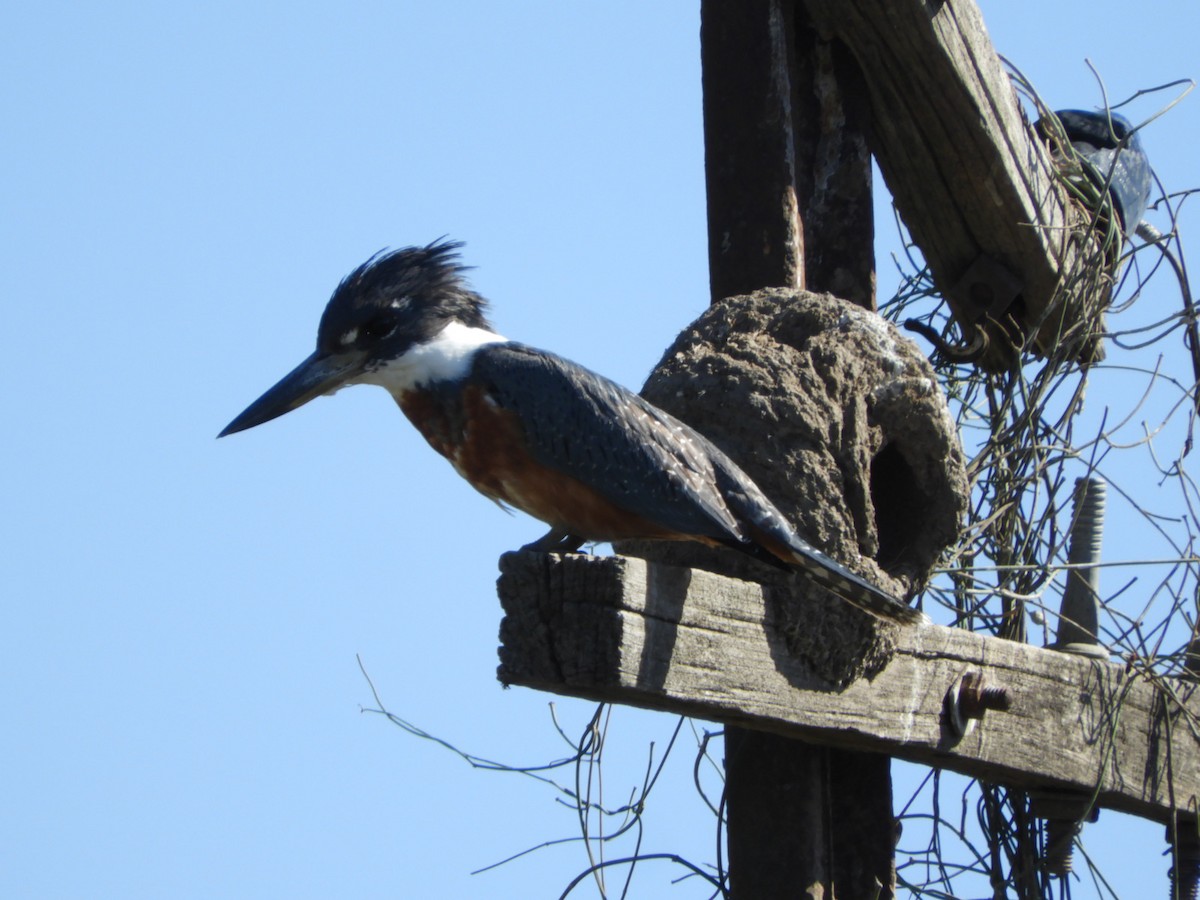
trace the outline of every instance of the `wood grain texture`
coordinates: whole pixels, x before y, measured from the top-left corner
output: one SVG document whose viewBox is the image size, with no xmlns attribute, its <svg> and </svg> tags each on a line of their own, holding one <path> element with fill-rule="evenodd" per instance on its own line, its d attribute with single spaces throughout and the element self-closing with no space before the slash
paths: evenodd
<svg viewBox="0 0 1200 900">
<path fill-rule="evenodd" d="M 972 0 L 803 0 L 822 33 L 846 43 L 861 68 L 870 96 L 872 127 L 871 146 L 903 220 L 928 263 L 939 290 L 947 297 L 960 323 L 978 322 L 987 306 L 998 321 L 1006 311 L 1022 331 L 1037 331 L 1037 347 L 1045 353 L 1058 342 L 1063 314 L 1072 322 L 1078 311 L 1050 310 L 1061 274 L 1076 254 L 1066 227 L 1082 220 L 1058 184 L 1048 152 L 1034 137 L 1023 116 L 1014 89 L 987 34 L 980 11 Z M 1008 271 L 1015 281 L 997 275 Z M 982 257 L 989 265 L 973 265 Z"/>
<path fill-rule="evenodd" d="M 803 588 L 774 587 L 622 557 L 513 553 L 502 556 L 499 595 L 506 614 L 501 627 L 500 681 L 595 700 L 607 700 L 740 725 L 833 746 L 870 750 L 1019 787 L 1054 787 L 1096 793 L 1098 805 L 1166 822 L 1172 806 L 1194 809 L 1200 796 L 1200 701 L 1195 684 L 1165 678 L 1154 684 L 1115 665 L 935 625 L 902 628 L 875 622 L 843 604 L 827 605 L 802 599 Z M 945 694 L 965 672 L 981 672 L 988 684 L 1006 686 L 1013 700 L 1009 712 L 988 712 L 963 739 L 955 735 L 944 712 Z"/>
<path fill-rule="evenodd" d="M 736 4 L 714 0 L 701 4 L 701 49 L 710 282 L 712 301 L 770 286 L 800 286 L 803 282 L 803 252 L 797 178 L 791 74 L 795 65 L 794 5 L 786 0 L 740 0 Z"/>
</svg>

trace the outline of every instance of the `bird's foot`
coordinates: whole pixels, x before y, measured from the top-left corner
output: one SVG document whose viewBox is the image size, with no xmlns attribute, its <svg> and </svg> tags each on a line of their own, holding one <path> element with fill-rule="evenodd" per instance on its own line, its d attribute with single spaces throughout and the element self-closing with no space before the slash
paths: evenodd
<svg viewBox="0 0 1200 900">
<path fill-rule="evenodd" d="M 548 533 L 537 540 L 523 546 L 520 550 L 547 553 L 552 552 L 565 553 L 576 552 L 587 540 L 564 529 L 552 528 Z"/>
</svg>

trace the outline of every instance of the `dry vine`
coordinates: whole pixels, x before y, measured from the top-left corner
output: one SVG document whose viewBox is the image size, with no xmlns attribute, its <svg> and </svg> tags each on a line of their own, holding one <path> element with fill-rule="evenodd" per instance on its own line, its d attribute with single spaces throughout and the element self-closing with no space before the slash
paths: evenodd
<svg viewBox="0 0 1200 900">
<path fill-rule="evenodd" d="M 1196 552 L 1198 487 L 1186 464 L 1193 446 L 1200 361 L 1194 312 L 1177 224 L 1180 210 L 1192 192 L 1162 193 L 1154 208 L 1170 222 L 1165 234 L 1139 228 L 1144 241 L 1125 242 L 1106 200 L 1064 138 L 1050 129 L 1064 187 L 1083 211 L 1080 230 L 1063 237 L 1073 245 L 1075 265 L 1064 274 L 1053 309 L 1080 309 L 1046 359 L 1018 343 L 1011 348 L 1013 362 L 1006 371 L 991 373 L 934 357 L 938 373 L 955 414 L 968 458 L 973 497 L 966 527 L 925 597 L 949 611 L 954 625 L 1015 640 L 1052 645 L 1062 597 L 1074 511 L 1072 501 L 1077 478 L 1102 478 L 1110 491 L 1106 530 L 1122 537 L 1101 564 L 1099 640 L 1133 675 L 1155 683 L 1170 697 L 1173 677 L 1194 673 L 1200 561 Z M 900 883 L 918 897 L 952 897 L 978 893 L 981 878 L 995 896 L 1030 898 L 1070 896 L 1073 878 L 1052 877 L 1047 869 L 1047 831 L 1027 793 L 975 782 L 960 787 L 954 813 L 943 814 L 942 778 L 932 774 L 909 801 L 905 818 L 928 843 L 922 850 L 901 851 Z M 902 287 L 880 312 L 894 320 L 916 319 L 954 343 L 961 332 L 912 246 L 901 267 Z M 1174 310 L 1137 302 L 1165 261 L 1176 276 L 1183 299 Z M 1116 897 L 1097 865 L 1084 855 L 1095 897 Z M 1040 118 L 1050 113 L 1018 72 L 1013 79 Z M 1102 333 L 1108 352 L 1104 361 L 1087 361 L 1086 341 Z M 1158 297 L 1172 297 L 1169 281 Z"/>
</svg>

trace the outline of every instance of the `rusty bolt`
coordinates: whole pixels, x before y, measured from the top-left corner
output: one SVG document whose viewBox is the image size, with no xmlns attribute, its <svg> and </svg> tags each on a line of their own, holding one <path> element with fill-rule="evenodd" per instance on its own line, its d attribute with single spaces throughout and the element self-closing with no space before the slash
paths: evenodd
<svg viewBox="0 0 1200 900">
<path fill-rule="evenodd" d="M 1002 686 L 985 685 L 982 673 L 969 672 L 963 676 L 958 696 L 958 701 L 962 714 L 969 718 L 981 718 L 986 710 L 1007 711 L 1011 708 L 1011 696 L 1009 690 Z"/>
<path fill-rule="evenodd" d="M 1045 826 L 1043 853 L 1040 864 L 1049 875 L 1060 878 L 1068 877 L 1073 869 L 1075 843 L 1085 823 L 1097 821 L 1100 811 L 1093 804 L 1090 794 L 1058 789 L 1042 789 L 1030 791 L 1030 814 L 1044 820 Z"/>
<path fill-rule="evenodd" d="M 947 691 L 944 704 L 946 719 L 951 729 L 957 737 L 962 738 L 973 729 L 975 720 L 981 719 L 987 710 L 1006 711 L 1011 708 L 1011 693 L 1006 687 L 985 684 L 982 673 L 976 672 L 966 672 Z"/>
</svg>

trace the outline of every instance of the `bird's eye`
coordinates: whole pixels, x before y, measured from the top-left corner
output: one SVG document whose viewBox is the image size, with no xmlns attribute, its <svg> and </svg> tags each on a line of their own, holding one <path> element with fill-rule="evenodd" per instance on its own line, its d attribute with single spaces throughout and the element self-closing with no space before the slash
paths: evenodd
<svg viewBox="0 0 1200 900">
<path fill-rule="evenodd" d="M 362 327 L 361 332 L 363 338 L 372 341 L 377 341 L 389 335 L 394 329 L 393 323 L 388 318 L 382 317 L 378 317 L 369 321 Z"/>
</svg>

